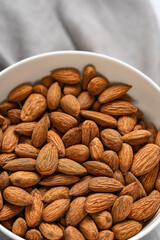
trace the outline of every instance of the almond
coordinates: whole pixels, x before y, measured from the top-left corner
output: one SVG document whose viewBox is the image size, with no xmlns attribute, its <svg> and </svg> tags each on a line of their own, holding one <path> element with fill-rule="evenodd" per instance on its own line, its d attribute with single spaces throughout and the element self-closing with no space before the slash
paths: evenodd
<svg viewBox="0 0 160 240">
<path fill-rule="evenodd" d="M 131 172 L 136 176 L 140 176 L 145 174 L 151 171 L 158 163 L 160 159 L 160 147 L 154 144 L 147 144 L 136 153 L 134 157 L 133 163 L 131 168 Z"/>
<path fill-rule="evenodd" d="M 31 158 L 19 158 L 8 162 L 3 168 L 4 169 L 11 171 L 34 171 L 36 168 L 36 160 Z"/>
<path fill-rule="evenodd" d="M 58 153 L 57 149 L 52 143 L 48 143 L 41 149 L 38 155 L 36 162 L 36 168 L 38 172 L 42 175 L 49 175 L 53 174 L 56 170 L 58 166 Z"/>
<path fill-rule="evenodd" d="M 15 152 L 19 157 L 26 158 L 36 158 L 38 156 L 39 150 L 40 149 L 38 149 L 33 146 L 29 144 L 25 143 L 26 144 L 18 144 L 15 148 Z"/>
<path fill-rule="evenodd" d="M 93 219 L 99 229 L 99 230 L 103 230 L 108 229 L 112 226 L 112 215 L 107 211 L 106 210 L 99 212 L 95 213 L 91 213 L 90 215 Z"/>
<path fill-rule="evenodd" d="M 155 144 L 157 144 L 160 148 L 160 129 L 159 129 L 155 140 Z"/>
<path fill-rule="evenodd" d="M 90 190 L 94 191 L 95 192 L 114 192 L 122 190 L 124 186 L 118 181 L 117 180 L 113 178 L 103 177 L 96 177 L 94 178 L 90 181 L 89 186 Z"/>
<path fill-rule="evenodd" d="M 80 103 L 80 107 L 81 111 L 83 109 L 85 110 L 90 108 L 94 102 L 95 101 L 95 97 L 96 96 L 90 95 L 88 91 L 84 91 L 80 93 L 77 99 L 78 99 L 79 105 Z"/>
<path fill-rule="evenodd" d="M 107 79 L 102 77 L 96 77 L 92 78 L 88 85 L 87 89 L 88 89 L 89 94 L 94 95 L 98 95 L 106 89 L 109 83 Z"/>
<path fill-rule="evenodd" d="M 103 91 L 98 98 L 98 101 L 101 103 L 106 103 L 114 100 L 124 95 L 131 87 L 131 86 L 124 84 L 119 84 L 112 86 Z"/>
<path fill-rule="evenodd" d="M 72 95 L 66 95 L 64 96 L 63 96 L 60 102 L 61 108 L 67 113 L 73 116 L 73 117 L 77 117 L 79 115 L 80 111 L 80 105 L 76 97 Z"/>
<path fill-rule="evenodd" d="M 13 125 L 9 127 L 5 130 L 3 137 L 2 145 L 2 149 L 3 153 L 9 153 L 13 152 L 18 143 L 19 137 L 14 131 L 15 129 L 15 125 Z"/>
<path fill-rule="evenodd" d="M 159 191 L 160 191 L 160 171 L 159 173 L 156 180 L 155 184 L 155 188 Z"/>
<path fill-rule="evenodd" d="M 86 110 L 81 110 L 80 113 L 84 118 L 89 119 L 94 121 L 99 125 L 103 127 L 109 127 L 114 128 L 116 127 L 117 123 L 116 119 L 111 116 L 109 116 L 109 115 L 98 112 Z"/>
<path fill-rule="evenodd" d="M 50 86 L 53 82 L 54 81 L 51 75 L 47 75 L 49 76 L 46 76 L 41 79 L 41 83 L 48 88 L 50 87 Z"/>
<path fill-rule="evenodd" d="M 98 235 L 98 240 L 113 240 L 114 238 L 114 233 L 112 231 L 108 230 L 103 230 L 105 231 L 100 231 Z"/>
<path fill-rule="evenodd" d="M 129 114 L 136 113 L 137 109 L 134 105 L 128 102 L 120 100 L 118 100 L 116 101 L 110 102 L 102 105 L 100 109 L 101 112 L 107 114 L 115 116 L 122 115 L 127 115 Z"/>
<path fill-rule="evenodd" d="M 65 212 L 66 212 L 68 208 L 70 203 L 70 199 L 58 199 L 60 200 L 55 200 L 55 201 L 51 203 L 45 208 L 44 209 L 42 213 L 42 217 L 45 222 L 52 222 L 63 216 Z"/>
<path fill-rule="evenodd" d="M 107 209 L 113 205 L 117 197 L 116 195 L 109 193 L 94 193 L 88 196 L 86 201 L 85 204 L 85 210 L 89 213 L 96 213 L 101 211 Z"/>
<path fill-rule="evenodd" d="M 33 200 L 32 196 L 24 190 L 18 187 L 12 186 L 7 187 L 4 191 L 3 194 L 4 199 L 10 203 L 18 206 L 24 206 L 32 204 Z"/>
<path fill-rule="evenodd" d="M 9 230 L 12 231 L 12 227 L 14 220 L 14 218 L 4 221 L 1 222 L 2 225 Z"/>
<path fill-rule="evenodd" d="M 0 192 L 0 210 L 2 210 L 3 206 L 3 199 L 1 191 Z"/>
<path fill-rule="evenodd" d="M 32 134 L 32 132 L 35 127 L 37 123 L 35 122 L 23 122 L 25 123 L 21 123 L 15 126 L 15 130 L 14 131 L 20 135 L 31 136 Z"/>
<path fill-rule="evenodd" d="M 21 110 L 19 109 L 12 109 L 8 111 L 8 116 L 13 124 L 19 124 L 21 122 L 20 113 L 21 115 Z"/>
<path fill-rule="evenodd" d="M 123 185 L 125 185 L 124 177 L 123 176 L 121 171 L 120 170 L 116 170 L 113 174 L 113 178 L 117 180 Z"/>
<path fill-rule="evenodd" d="M 63 234 L 63 233 L 60 227 L 54 223 L 49 223 L 51 224 L 43 222 L 42 222 L 39 227 L 39 229 L 43 235 L 46 239 L 51 240 L 55 239 L 56 240 L 60 240 L 62 238 Z"/>
<path fill-rule="evenodd" d="M 39 233 L 41 232 L 36 229 L 31 229 L 27 231 L 25 235 L 25 239 L 28 240 L 42 240 L 45 238 L 43 238 L 41 233 Z"/>
<path fill-rule="evenodd" d="M 124 135 L 123 134 L 122 140 L 123 138 L 123 142 L 129 143 L 131 145 L 137 145 L 148 142 L 151 136 L 151 133 L 149 131 L 145 130 L 136 130 L 138 131 L 133 131 Z"/>
<path fill-rule="evenodd" d="M 27 225 L 25 220 L 21 217 L 20 217 L 16 219 L 13 224 L 12 228 L 12 232 L 17 235 L 21 237 L 25 237 L 24 236 L 27 230 Z"/>
<path fill-rule="evenodd" d="M 130 168 L 132 164 L 133 158 L 133 151 L 132 147 L 128 144 L 127 143 L 123 143 L 121 149 L 118 153 L 119 160 L 120 164 L 120 168 L 121 172 L 125 174 Z"/>
<path fill-rule="evenodd" d="M 111 150 L 106 150 L 108 151 L 104 151 L 101 155 L 100 160 L 101 161 L 105 163 L 114 171 L 118 169 L 119 167 L 119 158 L 116 152 L 115 152 Z"/>
<path fill-rule="evenodd" d="M 54 110 L 58 107 L 60 102 L 61 96 L 61 89 L 58 82 L 54 82 L 49 88 L 47 92 L 47 104 L 49 109 Z"/>
<path fill-rule="evenodd" d="M 151 136 L 148 142 L 149 143 L 155 143 L 156 136 L 157 134 L 157 130 L 155 126 L 153 125 L 151 126 L 147 129 L 151 134 Z"/>
<path fill-rule="evenodd" d="M 85 197 L 78 197 L 76 198 L 71 202 L 68 210 L 66 214 L 66 223 L 68 227 L 68 225 L 75 226 L 82 220 L 86 217 L 87 213 L 84 207 L 86 199 Z"/>
<path fill-rule="evenodd" d="M 88 84 L 92 78 L 94 78 L 96 75 L 96 70 L 94 66 L 90 65 L 86 66 L 83 72 L 82 83 L 82 89 L 85 90 L 87 89 Z"/>
<path fill-rule="evenodd" d="M 142 126 L 140 124 L 137 124 L 137 126 L 136 124 L 134 128 L 133 131 L 142 130 Z"/>
<path fill-rule="evenodd" d="M 87 172 L 93 175 L 98 176 L 108 176 L 112 177 L 113 176 L 113 172 L 111 168 L 106 164 L 98 161 L 88 161 L 84 163 L 83 162 L 83 166 L 87 169 Z"/>
<path fill-rule="evenodd" d="M 36 84 L 33 88 L 33 92 L 41 94 L 46 97 L 47 95 L 47 91 L 48 91 L 47 87 L 41 84 Z"/>
<path fill-rule="evenodd" d="M 83 122 L 82 125 L 82 143 L 87 146 L 89 146 L 90 142 L 96 137 L 99 137 L 99 130 L 97 125 L 94 121 L 88 120 L 87 120 Z"/>
<path fill-rule="evenodd" d="M 0 117 L 0 125 L 2 125 L 5 119 L 1 114 Z"/>
<path fill-rule="evenodd" d="M 0 175 L 0 190 L 3 190 L 10 185 L 9 176 L 7 172 L 5 171 L 3 171 Z"/>
<path fill-rule="evenodd" d="M 0 114 L 5 114 L 6 115 L 8 111 L 8 110 L 13 109 L 17 109 L 18 107 L 18 103 L 9 102 L 5 101 L 5 102 L 0 103 Z"/>
<path fill-rule="evenodd" d="M 63 89 L 63 93 L 66 95 L 70 94 L 76 96 L 78 96 L 80 94 L 81 90 L 81 86 L 78 82 L 78 84 L 70 85 L 66 84 Z"/>
<path fill-rule="evenodd" d="M 132 206 L 133 202 L 133 198 L 130 196 L 125 195 L 123 196 L 119 196 L 121 197 L 117 198 L 113 205 L 111 213 L 113 218 L 113 222 L 115 223 L 120 222 L 126 219 L 129 214 L 131 211 Z"/>
<path fill-rule="evenodd" d="M 31 227 L 36 227 L 40 224 L 41 220 L 41 217 L 43 209 L 43 205 L 42 198 L 41 194 L 38 189 L 34 188 L 36 189 L 32 190 L 31 195 L 33 200 L 32 205 L 26 206 L 25 211 L 25 219 L 27 223 L 28 226 Z"/>
<path fill-rule="evenodd" d="M 77 145 L 73 145 L 67 148 L 66 149 L 66 157 L 70 159 L 74 160 L 80 163 L 81 163 L 85 161 L 89 158 L 89 151 L 88 147 L 82 144 L 75 144 Z"/>
<path fill-rule="evenodd" d="M 127 195 L 132 197 L 134 202 L 138 197 L 139 195 L 139 187 L 137 183 L 138 182 L 134 182 L 132 183 L 131 183 L 124 187 L 122 190 L 119 194 L 119 196 Z"/>
<path fill-rule="evenodd" d="M 50 114 L 50 118 L 53 125 L 55 127 L 61 132 L 64 133 L 68 131 L 70 129 L 76 126 L 77 124 L 77 120 L 73 117 L 68 114 L 60 112 L 53 112 Z"/>
<path fill-rule="evenodd" d="M 77 144 L 81 142 L 82 138 L 82 128 L 80 127 L 77 127 L 73 128 L 69 130 L 63 135 L 62 140 L 65 146 L 65 147 L 69 147 L 69 146 Z M 63 157 L 65 156 L 60 156 Z"/>
<path fill-rule="evenodd" d="M 137 122 L 137 118 L 136 114 L 132 114 L 132 115 L 125 116 L 121 116 L 118 118 L 117 125 L 118 131 L 123 135 L 128 133 L 132 131 L 134 128 Z"/>
<path fill-rule="evenodd" d="M 131 220 L 127 220 L 125 221 L 124 221 L 115 225 L 112 227 L 112 231 L 113 231 L 116 238 L 120 240 L 126 240 L 132 237 L 141 231 L 142 227 L 142 223 L 135 221 Z"/>
<path fill-rule="evenodd" d="M 0 129 L 0 150 L 2 145 L 3 139 L 3 132 L 1 128 Z"/>
<path fill-rule="evenodd" d="M 15 89 L 11 91 L 8 97 L 8 101 L 15 102 L 22 101 L 28 97 L 32 92 L 32 87 L 31 85 L 27 85 L 23 84 L 25 85 L 21 85 L 15 88 Z"/>
<path fill-rule="evenodd" d="M 19 214 L 22 210 L 23 212 L 24 207 L 20 206 L 16 206 L 8 203 L 6 203 L 3 207 L 1 211 L 0 212 L 0 221 L 3 221 L 8 220 Z"/>
<path fill-rule="evenodd" d="M 64 144 L 62 140 L 58 134 L 52 130 L 49 130 L 47 134 L 47 142 L 52 142 L 53 145 L 55 145 L 58 151 L 60 157 L 65 157 L 65 149 Z"/>
<path fill-rule="evenodd" d="M 50 203 L 56 200 L 63 199 L 67 199 L 71 198 L 69 196 L 69 188 L 67 187 L 59 186 L 61 187 L 56 187 L 52 188 L 45 193 L 43 197 L 43 201 L 47 203 Z"/>
<path fill-rule="evenodd" d="M 146 125 L 145 121 L 141 120 L 140 119 L 139 124 L 143 127 L 141 128 L 146 130 L 147 129 L 147 125 Z"/>
<path fill-rule="evenodd" d="M 93 139 L 90 144 L 90 152 L 92 160 L 94 160 L 99 161 L 101 156 L 104 151 L 104 148 L 102 143 L 99 139 L 99 137 L 98 139 L 97 137 Z"/>
<path fill-rule="evenodd" d="M 75 69 L 71 68 L 60 68 L 62 69 L 57 69 L 53 71 L 51 75 L 52 77 L 53 78 L 58 81 L 62 83 L 71 84 L 76 84 L 80 82 L 80 76 L 79 72 Z"/>
<path fill-rule="evenodd" d="M 103 143 L 104 143 L 104 145 L 113 150 L 118 151 L 121 149 L 122 145 L 122 138 L 118 131 L 114 130 L 115 129 L 111 129 L 107 128 L 109 129 L 103 129 L 105 130 L 101 131 L 100 135 Z"/>
<path fill-rule="evenodd" d="M 74 184 L 71 188 L 69 192 L 69 195 L 74 196 L 80 196 L 88 194 L 90 192 L 89 188 L 89 184 L 91 180 L 93 177 L 89 175 L 84 177 L 79 181 L 80 182 Z"/>
<path fill-rule="evenodd" d="M 92 106 L 91 110 L 99 112 L 99 111 L 101 104 L 97 101 L 95 101 Z"/>
<path fill-rule="evenodd" d="M 7 117 L 5 117 L 4 121 L 1 127 L 3 132 L 11 125 L 11 120 Z"/>
<path fill-rule="evenodd" d="M 21 187 L 25 188 L 28 187 L 35 185 L 40 182 L 40 177 L 37 173 L 24 171 L 18 171 L 16 172 L 11 174 L 10 176 L 10 180 L 14 186 Z"/>
<path fill-rule="evenodd" d="M 91 239 L 96 240 L 98 237 L 98 230 L 96 225 L 92 219 L 88 216 L 87 216 L 80 222 L 79 227 L 79 228 L 83 235 L 86 239 Z"/>
<path fill-rule="evenodd" d="M 72 160 L 65 158 L 61 159 L 59 159 L 58 167 L 57 169 L 58 171 L 66 174 L 75 175 L 82 175 L 88 172 L 87 171 L 83 166 L 82 166 L 78 163 Z"/>
<path fill-rule="evenodd" d="M 85 240 L 85 239 L 79 230 L 72 226 L 68 226 L 65 230 L 64 232 L 64 236 L 65 240 Z"/>
<path fill-rule="evenodd" d="M 42 147 L 45 142 L 46 142 L 48 130 L 48 121 L 47 123 L 46 118 L 42 118 L 36 125 L 33 130 L 32 135 L 32 144 L 36 147 Z"/>
</svg>

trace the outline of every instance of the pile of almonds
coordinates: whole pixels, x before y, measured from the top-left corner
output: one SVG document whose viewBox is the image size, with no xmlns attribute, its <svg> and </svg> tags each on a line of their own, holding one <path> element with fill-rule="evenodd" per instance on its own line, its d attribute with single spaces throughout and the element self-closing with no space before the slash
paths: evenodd
<svg viewBox="0 0 160 240">
<path fill-rule="evenodd" d="M 44 239 L 55 240 L 63 239 L 68 240 L 111 240 L 115 239 L 122 240 L 128 239 L 138 233 L 142 228 L 144 223 L 151 219 L 159 209 L 160 203 L 160 172 L 159 168 L 160 154 L 160 133 L 153 124 L 149 128 L 142 118 L 144 114 L 131 103 L 131 98 L 126 92 L 132 87 L 125 84 L 118 84 L 109 86 L 108 80 L 97 74 L 94 66 L 89 65 L 84 68 L 81 81 L 81 74 L 75 69 L 70 68 L 56 69 L 48 76 L 43 78 L 40 83 L 33 86 L 26 84 L 19 86 L 9 93 L 8 101 L 0 103 L 0 223 L 14 233 L 28 240 L 40 240 Z"/>
</svg>

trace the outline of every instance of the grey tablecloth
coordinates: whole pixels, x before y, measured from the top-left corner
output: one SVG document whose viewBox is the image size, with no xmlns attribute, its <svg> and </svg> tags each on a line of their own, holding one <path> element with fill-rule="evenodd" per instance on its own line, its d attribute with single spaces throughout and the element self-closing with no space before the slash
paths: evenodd
<svg viewBox="0 0 160 240">
<path fill-rule="evenodd" d="M 112 56 L 122 60 L 134 66 L 152 78 L 156 83 L 160 84 L 160 38 L 158 28 L 152 8 L 147 0 L 69 0 L 19 0 L 0 0 L 0 70 L 20 60 L 33 55 L 50 51 L 65 50 L 84 50 L 97 52 Z M 160 227 L 143 239 L 147 240 L 151 239 L 156 240 L 160 239 Z M 8 238 L 0 234 L 0 239 L 7 240 Z"/>
</svg>

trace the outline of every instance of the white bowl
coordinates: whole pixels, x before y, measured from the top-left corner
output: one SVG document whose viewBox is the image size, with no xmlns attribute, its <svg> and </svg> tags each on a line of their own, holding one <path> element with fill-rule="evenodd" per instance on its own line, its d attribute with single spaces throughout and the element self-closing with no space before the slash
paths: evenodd
<svg viewBox="0 0 160 240">
<path fill-rule="evenodd" d="M 4 70 L 0 74 L 0 102 L 4 100 L 10 91 L 15 87 L 20 84 L 30 82 L 28 83 L 32 83 L 40 79 L 44 76 L 48 75 L 53 69 L 65 67 L 74 67 L 81 71 L 86 65 L 91 64 L 95 66 L 97 71 L 109 79 L 110 82 L 117 82 L 126 83 L 131 85 L 134 87 L 128 92 L 134 100 L 134 104 L 143 111 L 145 116 L 145 120 L 149 123 L 154 123 L 158 129 L 160 126 L 160 110 L 159 106 L 160 100 L 160 88 L 149 78 L 141 72 L 127 64 L 116 59 L 103 55 L 95 53 L 76 51 L 63 51 L 61 52 L 55 52 L 38 55 L 21 61 L 11 66 Z M 132 240 L 137 240 L 143 237 L 152 231 L 160 222 L 160 209 L 152 220 L 142 229 L 140 233 L 129 239 Z M 0 224 L 0 231 L 2 232 L 7 236 L 13 239 L 18 240 L 22 239 L 5 228 Z"/>
</svg>

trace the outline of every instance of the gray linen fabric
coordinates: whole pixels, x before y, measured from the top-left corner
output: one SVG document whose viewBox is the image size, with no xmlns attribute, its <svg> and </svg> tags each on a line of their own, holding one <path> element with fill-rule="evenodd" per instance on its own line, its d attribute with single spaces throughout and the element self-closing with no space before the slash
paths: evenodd
<svg viewBox="0 0 160 240">
<path fill-rule="evenodd" d="M 148 1 L 146 0 L 72 0 L 14 0 L 0 0 L 0 70 L 20 60 L 33 55 L 51 51 L 64 50 L 81 50 L 92 51 L 112 56 L 129 63 L 143 72 L 153 79 L 156 83 L 160 84 L 160 40 L 157 23 L 154 14 Z M 160 238 L 160 227 L 143 239 L 147 240 L 151 239 L 156 240 Z M 0 240 L 6 240 L 9 239 L 0 233 Z"/>
</svg>

